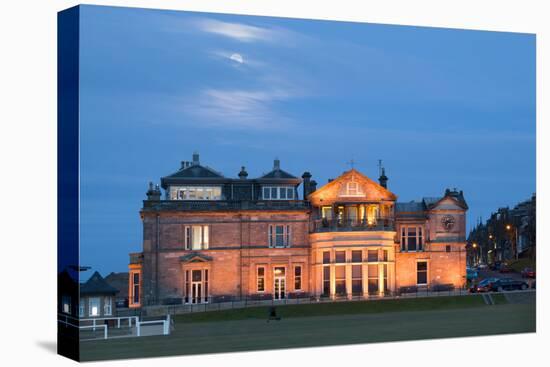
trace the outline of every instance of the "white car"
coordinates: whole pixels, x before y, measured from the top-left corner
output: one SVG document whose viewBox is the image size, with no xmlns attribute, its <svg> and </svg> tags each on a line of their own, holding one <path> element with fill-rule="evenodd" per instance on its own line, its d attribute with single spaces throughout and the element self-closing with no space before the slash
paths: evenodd
<svg viewBox="0 0 550 367">
<path fill-rule="evenodd" d="M 478 266 L 478 269 L 486 269 L 488 268 L 487 264 L 480 263 Z"/>
</svg>

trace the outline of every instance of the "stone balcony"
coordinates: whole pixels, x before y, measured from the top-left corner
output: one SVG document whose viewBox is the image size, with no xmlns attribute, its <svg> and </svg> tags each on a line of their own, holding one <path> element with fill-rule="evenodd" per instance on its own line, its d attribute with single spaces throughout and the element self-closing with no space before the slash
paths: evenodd
<svg viewBox="0 0 550 367">
<path fill-rule="evenodd" d="M 313 225 L 312 232 L 339 232 L 362 231 L 395 231 L 395 220 L 392 218 L 387 218 L 379 217 L 371 221 L 355 219 L 326 219 L 326 218 L 314 220 Z"/>
</svg>

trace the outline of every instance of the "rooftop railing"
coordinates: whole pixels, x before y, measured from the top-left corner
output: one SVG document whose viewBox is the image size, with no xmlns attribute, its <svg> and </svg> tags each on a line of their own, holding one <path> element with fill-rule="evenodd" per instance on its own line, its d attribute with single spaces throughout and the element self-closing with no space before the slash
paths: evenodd
<svg viewBox="0 0 550 367">
<path fill-rule="evenodd" d="M 378 217 L 378 218 L 370 220 L 364 219 L 330 219 L 324 218 L 318 219 L 313 222 L 313 232 L 327 232 L 350 231 L 395 231 L 395 222 L 393 218 Z"/>
<path fill-rule="evenodd" d="M 210 210 L 214 211 L 219 210 L 306 210 L 310 208 L 309 202 L 301 200 L 266 200 L 244 201 L 214 200 L 165 200 L 155 201 L 145 200 L 143 203 L 143 211 L 171 210 L 176 211 L 186 210 L 184 211 L 193 210 Z"/>
</svg>

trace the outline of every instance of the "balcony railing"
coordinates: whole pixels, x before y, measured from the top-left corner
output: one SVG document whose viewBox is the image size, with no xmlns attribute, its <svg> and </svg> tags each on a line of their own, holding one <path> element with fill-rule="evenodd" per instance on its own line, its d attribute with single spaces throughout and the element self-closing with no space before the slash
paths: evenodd
<svg viewBox="0 0 550 367">
<path fill-rule="evenodd" d="M 219 210 L 223 211 L 228 210 L 308 210 L 310 207 L 309 202 L 301 200 L 266 200 L 244 201 L 214 200 L 163 200 L 157 201 L 145 200 L 143 203 L 143 211 L 150 211 L 166 210 L 171 211 L 190 211 L 194 210 L 201 211 L 201 210 L 214 211 Z"/>
<path fill-rule="evenodd" d="M 327 218 L 318 219 L 313 222 L 313 232 L 326 232 L 349 231 L 394 231 L 395 227 L 393 218 L 384 218 L 380 217 L 370 221 L 366 219 L 362 220 L 358 219 L 325 219 Z"/>
</svg>

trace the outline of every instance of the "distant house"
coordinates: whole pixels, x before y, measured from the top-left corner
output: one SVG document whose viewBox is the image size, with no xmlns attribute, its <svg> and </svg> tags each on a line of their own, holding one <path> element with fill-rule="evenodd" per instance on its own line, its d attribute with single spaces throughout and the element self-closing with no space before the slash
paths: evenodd
<svg viewBox="0 0 550 367">
<path fill-rule="evenodd" d="M 77 317 L 78 295 L 78 282 L 74 279 L 78 279 L 78 274 L 71 275 L 68 269 L 64 269 L 63 271 L 58 274 L 58 312 L 68 316 Z"/>
<path fill-rule="evenodd" d="M 115 299 L 115 295 L 120 291 L 112 286 L 96 271 L 90 278 L 88 281 L 80 285 L 80 294 L 79 317 L 83 318 L 94 317 L 108 317 L 115 316 L 116 312 L 114 305 Z"/>
<path fill-rule="evenodd" d="M 118 273 L 112 272 L 105 277 L 105 281 L 110 285 L 118 290 L 115 300 L 116 307 L 128 307 L 128 290 L 129 272 L 120 272 Z"/>
</svg>

